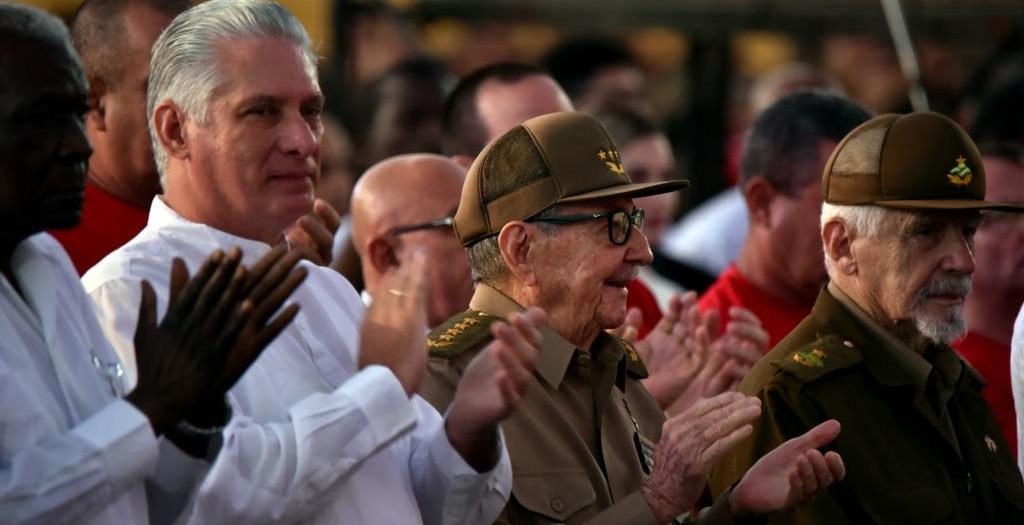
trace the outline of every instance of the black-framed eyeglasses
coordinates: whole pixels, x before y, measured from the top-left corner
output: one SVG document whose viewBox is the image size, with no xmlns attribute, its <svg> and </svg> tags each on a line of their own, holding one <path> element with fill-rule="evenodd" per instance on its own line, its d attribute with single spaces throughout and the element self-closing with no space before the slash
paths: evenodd
<svg viewBox="0 0 1024 525">
<path fill-rule="evenodd" d="M 602 212 L 531 218 L 526 222 L 542 222 L 554 224 L 570 224 L 603 219 L 607 219 L 609 239 L 614 245 L 622 245 L 628 242 L 632 226 L 642 233 L 644 225 L 645 213 L 642 208 L 637 208 L 631 213 L 621 209 Z"/>
<path fill-rule="evenodd" d="M 453 223 L 453 216 L 448 216 L 446 217 L 418 224 L 396 227 L 389 230 L 389 234 L 393 236 L 398 236 L 407 233 L 422 230 L 445 227 L 451 227 Z"/>
</svg>

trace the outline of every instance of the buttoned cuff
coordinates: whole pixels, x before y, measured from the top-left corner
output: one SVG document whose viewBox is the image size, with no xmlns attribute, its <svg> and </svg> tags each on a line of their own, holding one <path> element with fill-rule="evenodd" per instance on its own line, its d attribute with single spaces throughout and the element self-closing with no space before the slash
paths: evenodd
<svg viewBox="0 0 1024 525">
<path fill-rule="evenodd" d="M 372 365 L 366 367 L 345 381 L 339 389 L 348 394 L 348 399 L 355 403 L 365 416 L 376 443 L 386 443 L 415 424 L 418 417 L 412 402 L 399 381 L 389 368 L 378 365 Z"/>
<path fill-rule="evenodd" d="M 98 450 L 113 485 L 117 487 L 122 487 L 138 482 L 154 472 L 158 459 L 158 442 L 147 417 L 129 402 L 118 399 L 76 426 L 72 432 Z"/>
</svg>

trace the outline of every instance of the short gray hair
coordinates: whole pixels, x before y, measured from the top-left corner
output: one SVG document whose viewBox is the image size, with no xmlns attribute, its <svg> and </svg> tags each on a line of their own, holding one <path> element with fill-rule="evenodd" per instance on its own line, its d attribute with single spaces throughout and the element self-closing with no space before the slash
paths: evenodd
<svg viewBox="0 0 1024 525">
<path fill-rule="evenodd" d="M 822 230 L 827 223 L 837 219 L 841 219 L 850 231 L 861 237 L 875 237 L 880 231 L 883 223 L 893 219 L 903 211 L 874 205 L 840 205 L 827 203 L 822 203 L 821 224 Z M 824 246 L 824 262 L 829 277 L 833 276 L 833 265 Z"/>
<path fill-rule="evenodd" d="M 252 38 L 282 38 L 300 47 L 315 73 L 317 59 L 311 47 L 309 36 L 299 21 L 284 7 L 270 0 L 211 0 L 193 7 L 176 17 L 157 40 L 153 47 L 147 96 L 147 115 L 154 153 L 163 186 L 168 159 L 158 140 L 153 119 L 156 106 L 164 100 L 170 99 L 201 126 L 208 120 L 209 104 L 215 92 L 223 82 L 218 62 L 219 44 L 228 41 Z"/>
<path fill-rule="evenodd" d="M 492 235 L 482 239 L 467 247 L 466 252 L 474 282 L 494 286 L 499 284 L 509 277 L 509 269 L 504 260 L 499 247 L 497 235 Z M 540 218 L 553 216 L 560 213 L 561 206 L 556 204 L 536 214 L 533 218 Z M 547 235 L 554 234 L 557 229 L 555 224 L 539 222 L 535 224 L 541 232 Z"/>
</svg>

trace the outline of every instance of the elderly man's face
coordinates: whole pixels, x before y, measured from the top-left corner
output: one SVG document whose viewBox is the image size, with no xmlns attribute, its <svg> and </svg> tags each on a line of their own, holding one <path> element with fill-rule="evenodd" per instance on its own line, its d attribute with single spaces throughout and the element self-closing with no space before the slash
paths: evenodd
<svg viewBox="0 0 1024 525">
<path fill-rule="evenodd" d="M 646 237 L 633 226 L 627 242 L 622 245 L 614 245 L 609 239 L 607 219 L 554 226 L 555 232 L 550 236 L 538 231 L 536 250 L 530 257 L 537 271 L 538 287 L 541 297 L 537 303 L 549 313 L 549 324 L 565 336 L 587 338 L 602 329 L 617 327 L 624 322 L 626 313 L 627 284 L 634 278 L 638 266 L 650 264 L 653 257 Z M 565 215 L 621 209 L 632 212 L 636 207 L 631 199 L 617 198 L 561 206 L 558 215 Z"/>
<path fill-rule="evenodd" d="M 964 299 L 970 290 L 971 275 L 974 271 L 973 239 L 980 220 L 978 212 L 904 212 L 897 215 L 898 220 L 887 221 L 877 236 L 856 238 L 851 244 L 857 267 L 856 277 L 865 290 L 868 310 L 883 317 L 882 323 L 892 325 L 911 322 L 921 334 L 936 342 L 949 343 L 965 330 L 962 314 Z"/>
<path fill-rule="evenodd" d="M 276 38 L 255 38 L 231 42 L 220 47 L 220 67 L 224 80 L 210 104 L 208 122 L 204 125 L 191 125 L 185 133 L 192 133 L 190 155 L 194 174 L 191 183 L 196 190 L 189 198 L 201 200 L 204 213 L 230 217 L 229 223 L 256 236 L 276 235 L 311 209 L 320 153 L 322 95 L 316 82 L 314 66 L 305 59 L 299 47 L 285 40 Z"/>
<path fill-rule="evenodd" d="M 46 229 L 72 227 L 80 221 L 87 162 L 91 149 L 85 134 L 83 121 L 86 110 L 87 87 L 79 60 L 69 49 L 26 39 L 0 38 L 0 44 L 6 56 L 0 59 L 0 187 L 0 235 L 7 238 L 20 238 Z"/>
</svg>

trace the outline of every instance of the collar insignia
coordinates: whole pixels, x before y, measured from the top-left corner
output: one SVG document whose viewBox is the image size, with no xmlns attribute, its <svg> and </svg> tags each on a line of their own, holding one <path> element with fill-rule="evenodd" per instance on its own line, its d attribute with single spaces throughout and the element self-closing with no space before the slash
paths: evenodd
<svg viewBox="0 0 1024 525">
<path fill-rule="evenodd" d="M 625 171 L 621 163 L 621 160 L 619 152 L 613 148 L 608 149 L 600 148 L 597 154 L 598 159 L 604 162 L 605 165 L 614 173 L 621 175 L 625 175 Z"/>
<path fill-rule="evenodd" d="M 963 156 L 959 156 L 955 159 L 958 164 L 947 173 L 947 177 L 950 182 L 955 185 L 960 186 L 968 185 L 971 182 L 973 174 L 971 169 L 966 164 L 966 160 Z"/>
</svg>

